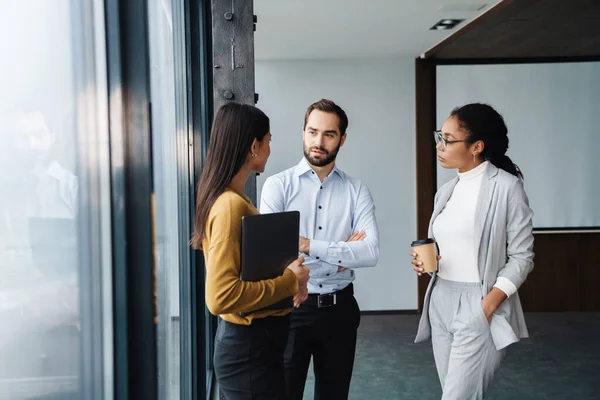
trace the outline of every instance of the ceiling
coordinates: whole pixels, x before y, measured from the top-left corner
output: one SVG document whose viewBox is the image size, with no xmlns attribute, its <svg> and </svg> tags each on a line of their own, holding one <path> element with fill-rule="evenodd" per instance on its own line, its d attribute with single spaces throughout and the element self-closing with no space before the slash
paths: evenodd
<svg viewBox="0 0 600 400">
<path fill-rule="evenodd" d="M 600 57 L 600 0 L 530 0 L 526 1 L 506 0 L 493 9 L 427 53 L 427 58 L 457 59 L 524 58 L 587 57 Z"/>
<path fill-rule="evenodd" d="M 495 5 L 499 0 L 254 0 L 254 13 L 259 16 L 255 36 L 255 55 L 257 60 L 326 59 L 337 59 L 383 57 L 402 55 L 417 57 Z M 428 29 L 441 19 L 463 18 L 466 20 L 451 31 L 433 31 Z"/>
</svg>

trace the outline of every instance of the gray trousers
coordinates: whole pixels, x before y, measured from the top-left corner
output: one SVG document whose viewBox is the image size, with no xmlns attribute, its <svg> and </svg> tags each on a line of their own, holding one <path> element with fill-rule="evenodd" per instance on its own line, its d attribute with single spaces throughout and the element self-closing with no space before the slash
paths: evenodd
<svg viewBox="0 0 600 400">
<path fill-rule="evenodd" d="M 481 306 L 481 283 L 467 283 L 444 280 L 438 277 L 432 291 L 429 312 L 433 350 L 436 366 L 443 392 L 442 400 L 459 400 L 482 399 L 505 353 L 505 349 L 497 351 L 492 340 L 489 324 Z"/>
</svg>

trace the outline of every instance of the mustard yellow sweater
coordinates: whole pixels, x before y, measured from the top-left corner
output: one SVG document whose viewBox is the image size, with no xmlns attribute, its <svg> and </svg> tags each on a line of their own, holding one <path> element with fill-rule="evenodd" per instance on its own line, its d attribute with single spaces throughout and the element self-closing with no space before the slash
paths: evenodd
<svg viewBox="0 0 600 400">
<path fill-rule="evenodd" d="M 276 310 L 259 310 L 287 297 L 295 295 L 298 290 L 298 284 L 294 273 L 287 268 L 283 275 L 274 279 L 256 282 L 240 281 L 241 245 L 241 221 L 243 216 L 260 214 L 248 198 L 237 193 L 229 188 L 222 194 L 218 198 L 210 210 L 206 224 L 205 236 L 202 245 L 204 253 L 206 269 L 206 304 L 210 312 L 215 315 L 219 315 L 228 322 L 244 325 L 250 325 L 253 319 L 263 318 L 267 316 L 282 316 L 288 314 L 292 309 Z M 252 313 L 241 317 L 240 313 Z"/>
</svg>

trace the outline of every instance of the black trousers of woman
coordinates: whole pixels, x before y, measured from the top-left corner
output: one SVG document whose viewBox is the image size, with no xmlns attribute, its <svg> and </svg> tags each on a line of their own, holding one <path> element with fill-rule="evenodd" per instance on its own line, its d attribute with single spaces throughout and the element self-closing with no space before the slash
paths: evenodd
<svg viewBox="0 0 600 400">
<path fill-rule="evenodd" d="M 221 393 L 226 400 L 285 400 L 285 377 L 283 355 L 287 342 L 289 327 L 289 316 L 283 317 L 271 317 L 255 320 L 248 326 L 238 325 L 220 319 L 215 340 L 214 363 L 215 372 Z"/>
</svg>

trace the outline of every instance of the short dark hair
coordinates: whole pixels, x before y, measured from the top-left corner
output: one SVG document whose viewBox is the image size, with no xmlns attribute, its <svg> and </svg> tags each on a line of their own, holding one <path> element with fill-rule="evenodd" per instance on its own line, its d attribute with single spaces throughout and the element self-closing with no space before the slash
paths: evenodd
<svg viewBox="0 0 600 400">
<path fill-rule="evenodd" d="M 344 135 L 348 126 L 348 118 L 344 110 L 339 106 L 332 101 L 328 99 L 322 99 L 310 105 L 307 110 L 305 115 L 303 129 L 305 129 L 309 117 L 313 110 L 317 110 L 329 113 L 333 113 L 337 115 L 339 119 L 339 126 L 340 134 Z"/>
</svg>

